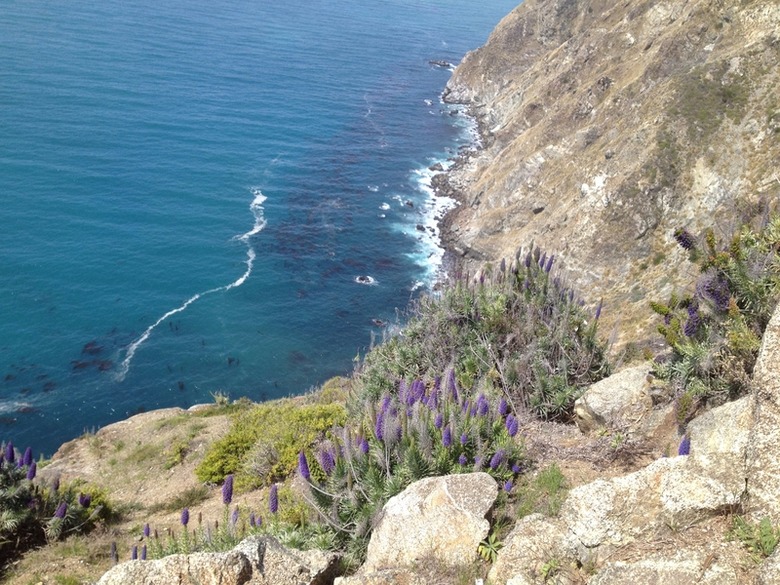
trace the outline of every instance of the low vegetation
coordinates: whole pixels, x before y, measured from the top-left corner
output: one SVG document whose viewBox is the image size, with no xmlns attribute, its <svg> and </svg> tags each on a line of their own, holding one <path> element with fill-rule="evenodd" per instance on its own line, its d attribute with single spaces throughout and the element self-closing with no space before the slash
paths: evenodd
<svg viewBox="0 0 780 585">
<path fill-rule="evenodd" d="M 698 267 L 700 273 L 692 293 L 672 296 L 666 303 L 652 303 L 653 310 L 664 318 L 659 330 L 671 350 L 671 358 L 657 365 L 657 373 L 671 383 L 677 399 L 678 420 L 682 425 L 694 416 L 699 407 L 716 405 L 737 398 L 747 392 L 763 334 L 780 295 L 780 216 L 773 216 L 759 230 L 745 225 L 728 242 L 720 243 L 711 229 L 700 240 L 684 230 L 677 230 L 676 237 L 681 246 L 689 252 L 690 261 Z"/>
<path fill-rule="evenodd" d="M 87 532 L 99 522 L 114 519 L 115 513 L 112 509 L 103 490 L 77 482 L 62 486 L 58 483 L 43 485 L 35 481 L 38 463 L 32 458 L 32 450 L 28 448 L 22 454 L 17 451 L 11 442 L 6 442 L 0 448 L 0 568 L 24 550 L 49 542 L 53 542 L 70 535 Z"/>
</svg>

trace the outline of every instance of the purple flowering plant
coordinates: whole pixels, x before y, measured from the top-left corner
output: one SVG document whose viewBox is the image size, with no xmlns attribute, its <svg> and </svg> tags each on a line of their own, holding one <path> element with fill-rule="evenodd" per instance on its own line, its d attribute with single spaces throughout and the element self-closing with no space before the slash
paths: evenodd
<svg viewBox="0 0 780 585">
<path fill-rule="evenodd" d="M 668 383 L 674 393 L 678 423 L 683 424 L 695 415 L 697 408 L 717 405 L 750 393 L 749 381 L 755 365 L 762 337 L 780 295 L 780 215 L 767 213 L 763 226 L 745 225 L 720 241 L 711 228 L 697 239 L 688 230 L 678 229 L 673 235 L 678 244 L 689 253 L 688 261 L 695 265 L 697 277 L 688 287 L 688 292 L 672 294 L 667 302 L 653 302 L 650 307 L 663 319 L 657 328 L 671 350 L 671 356 L 653 367 L 655 375 Z"/>
</svg>

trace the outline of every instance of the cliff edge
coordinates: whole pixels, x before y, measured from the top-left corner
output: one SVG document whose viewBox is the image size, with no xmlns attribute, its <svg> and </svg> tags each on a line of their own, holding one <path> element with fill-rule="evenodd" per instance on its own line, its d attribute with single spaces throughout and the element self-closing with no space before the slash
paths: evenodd
<svg viewBox="0 0 780 585">
<path fill-rule="evenodd" d="M 444 93 L 447 101 L 469 105 L 483 132 L 483 149 L 466 155 L 438 184 L 458 197 L 462 204 L 445 219 L 445 240 L 469 268 L 515 255 L 517 248 L 534 242 L 556 256 L 575 279 L 582 294 L 594 303 L 603 296 L 607 325 L 620 323 L 622 342 L 640 339 L 651 329 L 648 301 L 666 297 L 673 289 L 692 280 L 681 249 L 674 244 L 673 231 L 682 226 L 697 235 L 710 226 L 723 236 L 744 221 L 756 218 L 780 193 L 780 1 L 633 0 L 618 4 L 601 0 L 528 0 L 503 19 L 483 47 L 468 54 L 455 71 Z"/>
</svg>

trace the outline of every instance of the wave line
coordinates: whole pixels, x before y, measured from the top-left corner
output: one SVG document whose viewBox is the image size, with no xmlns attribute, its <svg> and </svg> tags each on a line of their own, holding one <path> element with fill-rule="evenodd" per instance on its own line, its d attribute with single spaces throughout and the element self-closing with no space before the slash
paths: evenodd
<svg viewBox="0 0 780 585">
<path fill-rule="evenodd" d="M 183 311 L 194 302 L 205 296 L 218 292 L 225 292 L 243 285 L 252 273 L 254 262 L 257 254 L 251 244 L 251 237 L 257 234 L 265 228 L 267 223 L 264 217 L 264 211 L 263 204 L 267 199 L 259 189 L 252 189 L 254 199 L 250 205 L 250 209 L 254 216 L 255 220 L 253 227 L 250 231 L 233 238 L 245 243 L 247 250 L 247 256 L 245 263 L 247 267 L 244 273 L 232 283 L 204 291 L 196 294 L 191 297 L 180 306 L 167 312 L 144 331 L 140 337 L 127 346 L 127 351 L 116 375 L 116 380 L 121 383 L 128 373 L 132 360 L 140 346 L 148 339 L 157 327 L 170 317 Z"/>
</svg>

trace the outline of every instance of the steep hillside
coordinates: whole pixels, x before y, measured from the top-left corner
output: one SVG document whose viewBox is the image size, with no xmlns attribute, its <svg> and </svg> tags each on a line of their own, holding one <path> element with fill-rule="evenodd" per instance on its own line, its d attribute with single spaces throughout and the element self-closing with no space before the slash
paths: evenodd
<svg viewBox="0 0 780 585">
<path fill-rule="evenodd" d="M 638 338 L 650 329 L 651 319 L 646 303 L 691 280 L 690 269 L 672 236 L 676 228 L 685 227 L 696 235 L 708 226 L 725 235 L 743 219 L 755 218 L 764 203 L 775 204 L 780 186 L 780 1 L 632 0 L 617 4 L 602 0 L 527 0 L 501 22 L 484 47 L 468 54 L 456 70 L 445 92 L 445 100 L 468 104 L 480 122 L 485 148 L 465 156 L 448 176 L 438 178 L 443 191 L 453 191 L 462 204 L 446 218 L 446 239 L 471 268 L 487 260 L 513 257 L 518 246 L 533 242 L 554 253 L 594 303 L 604 296 L 606 323 L 619 324 L 623 342 Z"/>
</svg>

